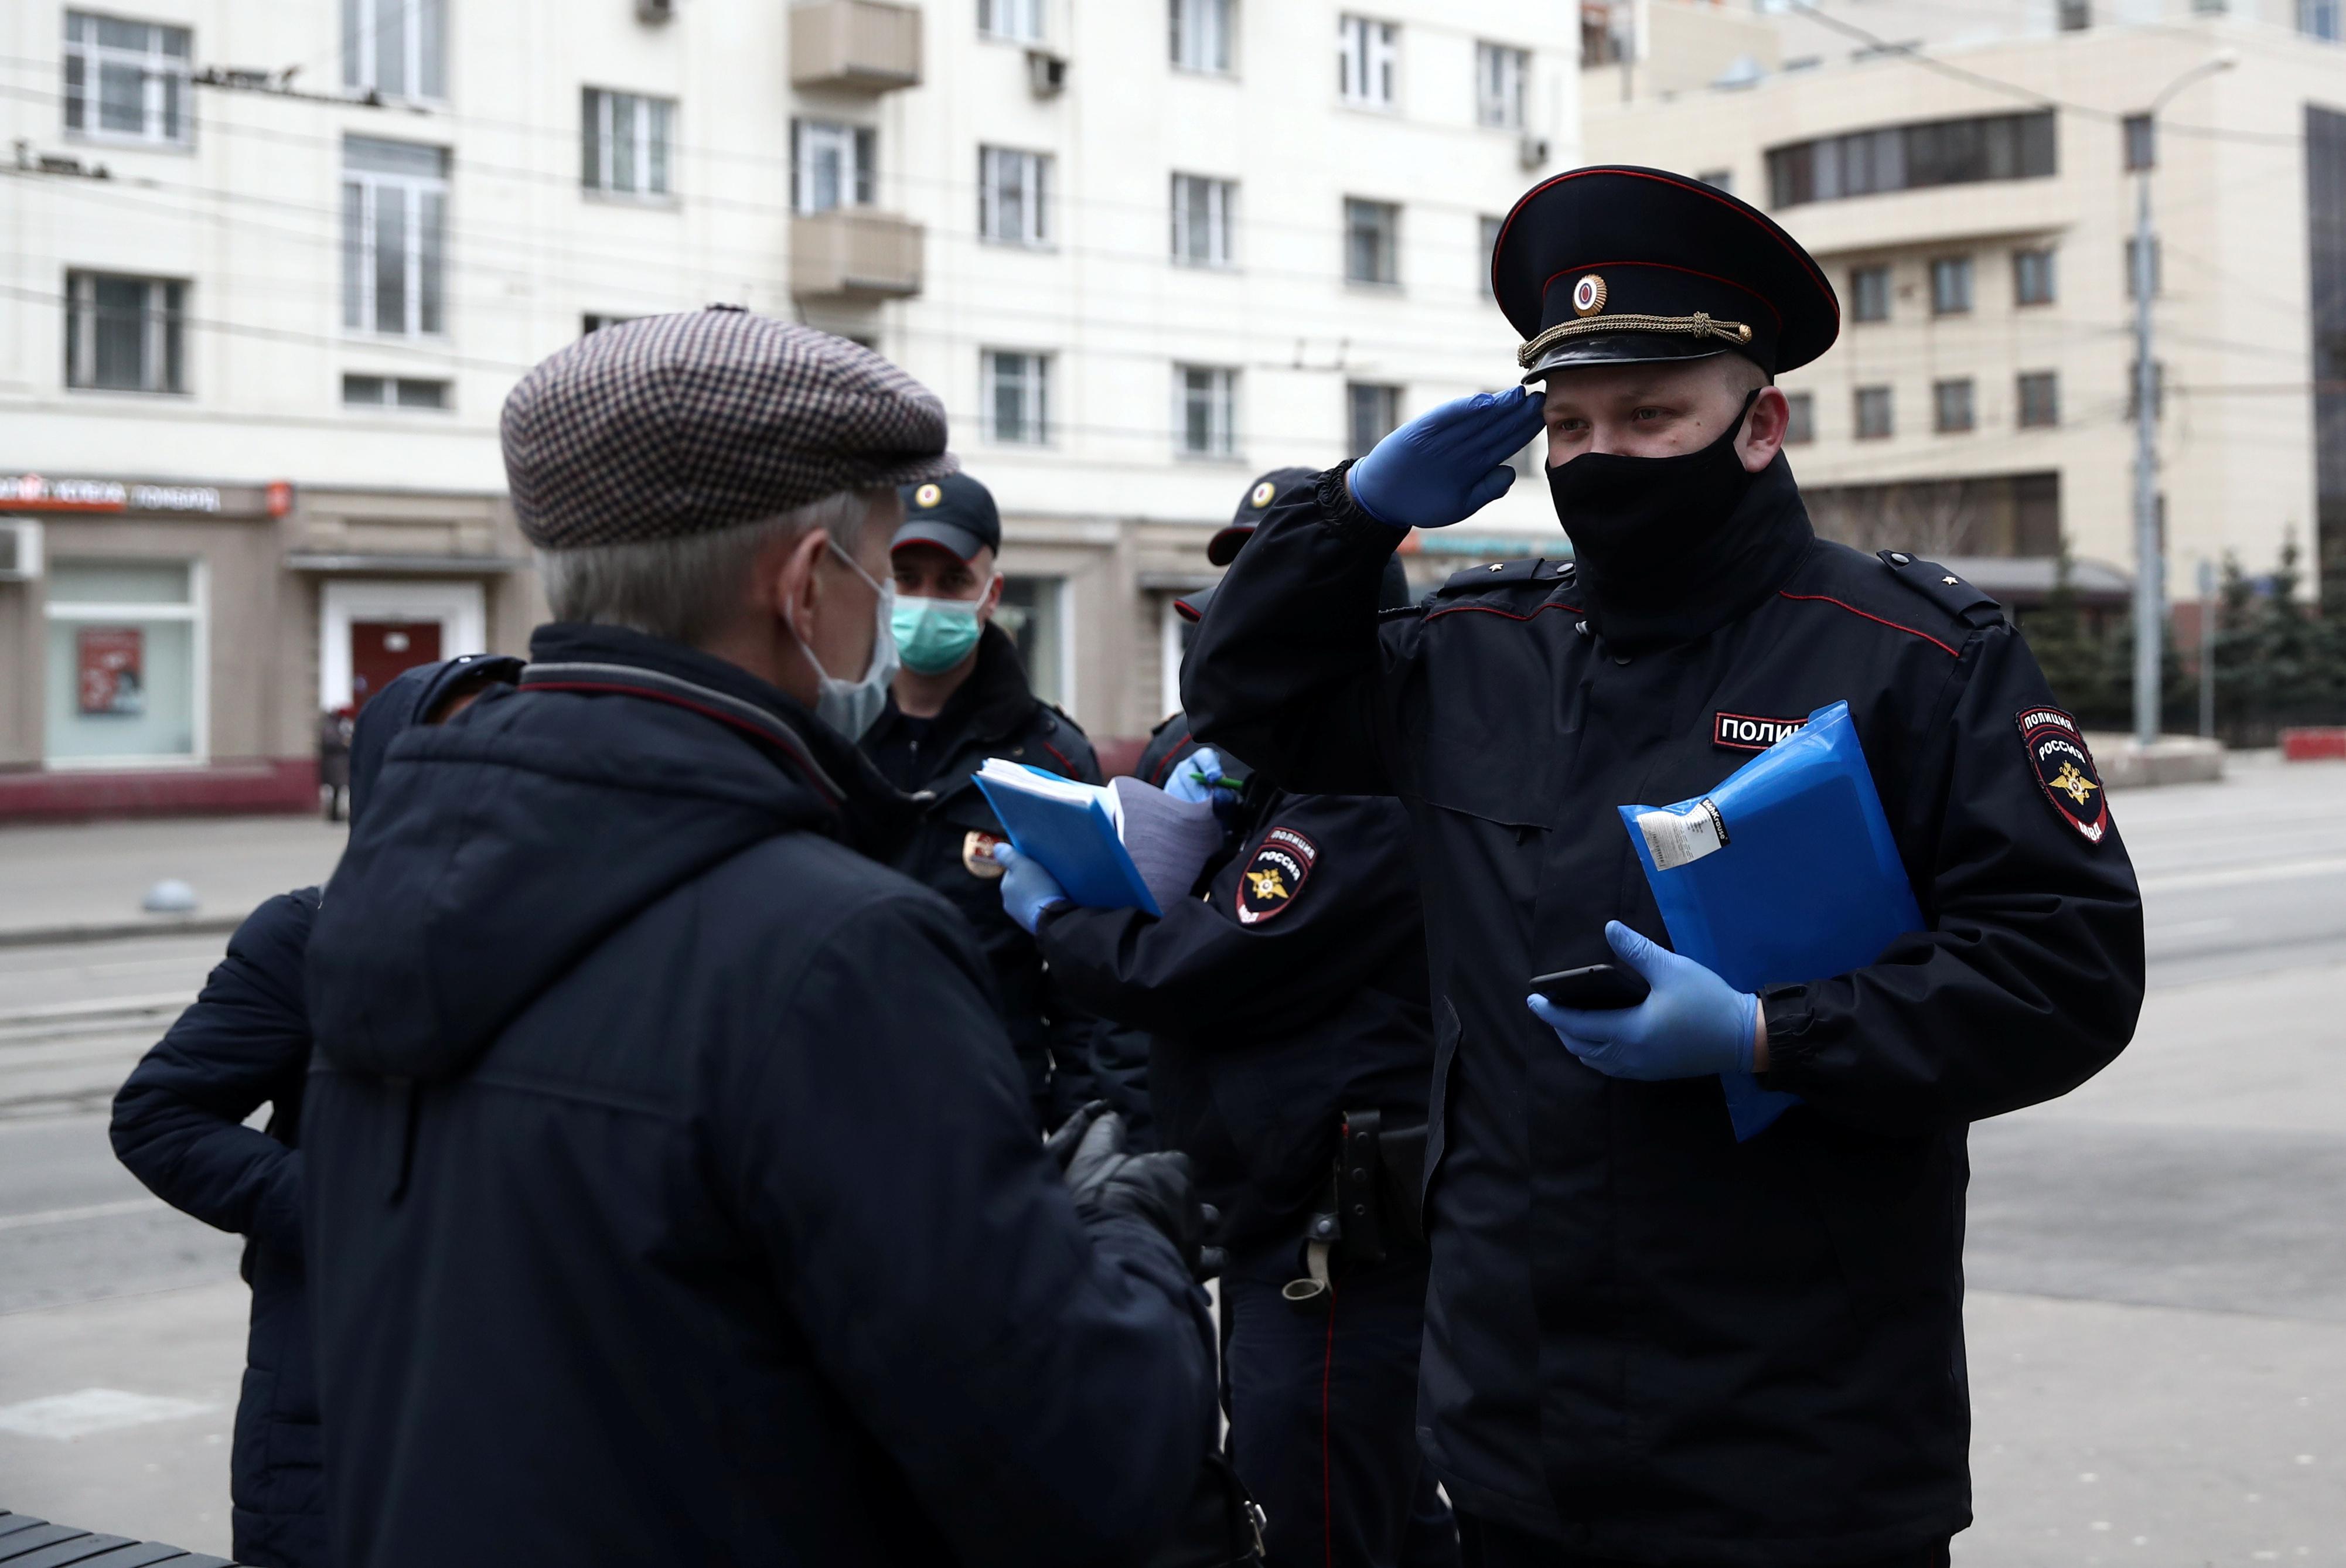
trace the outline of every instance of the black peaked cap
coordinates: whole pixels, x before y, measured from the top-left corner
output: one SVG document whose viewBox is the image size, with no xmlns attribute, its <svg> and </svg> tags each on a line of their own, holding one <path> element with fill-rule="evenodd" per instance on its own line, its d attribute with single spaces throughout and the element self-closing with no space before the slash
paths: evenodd
<svg viewBox="0 0 2346 1568">
<path fill-rule="evenodd" d="M 892 538 L 892 550 L 915 544 L 932 544 L 946 549 L 966 564 L 984 548 L 999 552 L 1002 535 L 997 505 L 988 488 L 964 473 L 954 473 L 923 484 L 904 485 L 901 489 L 907 518 Z"/>
</svg>

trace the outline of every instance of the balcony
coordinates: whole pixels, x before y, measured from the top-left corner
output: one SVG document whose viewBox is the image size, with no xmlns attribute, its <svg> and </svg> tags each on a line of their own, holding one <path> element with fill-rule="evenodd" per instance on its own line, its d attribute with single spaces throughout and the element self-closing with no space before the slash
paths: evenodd
<svg viewBox="0 0 2346 1568">
<path fill-rule="evenodd" d="M 824 0 L 793 7 L 790 20 L 790 74 L 794 87 L 874 94 L 916 86 L 921 81 L 921 13 L 913 7 L 868 0 Z"/>
<path fill-rule="evenodd" d="M 791 226 L 791 284 L 793 295 L 801 300 L 825 299 L 847 302 L 869 302 L 916 295 L 922 290 L 923 232 L 921 226 L 896 216 L 863 209 L 842 209 L 793 217 Z"/>
</svg>

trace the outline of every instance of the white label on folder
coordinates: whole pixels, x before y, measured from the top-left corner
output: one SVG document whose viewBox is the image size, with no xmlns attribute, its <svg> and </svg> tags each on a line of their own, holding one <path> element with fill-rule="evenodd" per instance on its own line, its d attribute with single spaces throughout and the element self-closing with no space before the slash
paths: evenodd
<svg viewBox="0 0 2346 1568">
<path fill-rule="evenodd" d="M 1663 810 L 1642 812 L 1635 820 L 1658 871 L 1669 871 L 1698 860 L 1726 846 L 1729 840 L 1723 820 L 1715 805 L 1706 797 L 1682 814 Z"/>
</svg>

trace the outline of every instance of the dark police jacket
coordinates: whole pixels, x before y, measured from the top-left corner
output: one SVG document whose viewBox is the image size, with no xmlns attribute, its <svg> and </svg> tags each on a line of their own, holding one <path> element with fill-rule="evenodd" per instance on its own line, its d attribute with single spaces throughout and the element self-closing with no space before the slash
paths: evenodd
<svg viewBox="0 0 2346 1568">
<path fill-rule="evenodd" d="M 967 918 L 992 967 L 1003 1021 L 1025 1071 L 1040 1122 L 1051 1125 L 1092 1095 L 1091 1057 L 1105 1026 L 1066 1007 L 1054 993 L 1034 940 L 1005 914 L 998 891 L 999 869 L 977 851 L 1004 836 L 999 822 L 973 779 L 986 759 L 997 757 L 1041 768 L 1088 784 L 1103 782 L 1094 748 L 1075 722 L 1034 695 L 1009 636 L 990 623 L 983 633 L 974 667 L 915 748 L 893 699 L 864 741 L 864 748 L 898 789 L 933 797 L 924 802 L 919 825 L 891 860 L 898 871 L 944 895 Z"/>
<path fill-rule="evenodd" d="M 1250 787 L 1239 850 L 1210 879 L 1203 898 L 1175 904 L 1156 920 L 1131 910 L 1055 909 L 1038 923 L 1038 940 L 1057 980 L 1084 1007 L 1153 1035 L 1148 1085 L 1162 1142 L 1190 1155 L 1202 1196 L 1223 1212 L 1219 1244 L 1237 1248 L 1301 1237 L 1301 1222 L 1329 1178 L 1342 1112 L 1378 1109 L 1395 1125 L 1423 1123 L 1433 1055 L 1421 907 L 1407 819 L 1396 801 L 1378 798 L 1290 795 L 1261 783 Z"/>
<path fill-rule="evenodd" d="M 317 1402 L 304 1284 L 300 1116 L 312 1043 L 303 1003 L 304 953 L 320 895 L 308 888 L 266 901 L 240 926 L 199 996 L 134 1069 L 115 1098 L 110 1134 L 117 1156 L 158 1198 L 219 1228 L 248 1237 L 241 1271 L 253 1290 L 248 1351 L 231 1449 L 232 1534 L 238 1561 L 282 1568 L 323 1568 L 328 1562 Z M 272 1107 L 266 1131 L 242 1125 L 264 1103 Z"/>
<path fill-rule="evenodd" d="M 991 1007 L 985 961 L 949 905 L 853 847 L 882 837 L 899 797 L 799 704 L 734 667 L 682 647 L 610 628 L 552 626 L 537 632 L 524 685 L 399 738 L 323 902 L 311 945 L 308 997 L 320 1052 L 305 1111 L 309 1231 L 334 1552 L 340 1566 L 537 1563 L 1087 1563 L 1137 1555 L 1188 1494 L 1214 1420 L 1211 1347 L 1200 1297 L 1171 1244 L 1137 1218 L 1081 1219 L 1033 1131 L 1024 1081 Z"/>
<path fill-rule="evenodd" d="M 1600 1555 L 1752 1564 L 1837 1561 L 1916 1548 L 1968 1522 L 1968 1404 L 1961 1318 L 1966 1124 L 2064 1093 L 2108 1063 L 2130 1037 L 2143 989 L 2142 921 L 2134 874 L 2113 830 L 2092 842 L 2035 769 L 2023 735 L 2053 699 L 2025 645 L 1988 599 L 1924 563 L 1896 564 L 1815 539 L 1781 457 L 1741 502 L 1737 569 L 1717 593 L 1660 622 L 1589 626 L 1569 566 L 1531 560 L 1462 574 L 1423 606 L 1373 619 L 1378 573 L 1400 535 L 1351 506 L 1340 470 L 1283 496 L 1224 581 L 1185 665 L 1185 704 L 1198 728 L 1298 789 L 1392 791 L 1417 825 L 1439 1041 L 1428 1196 L 1434 1256 L 1421 1390 L 1422 1441 L 1458 1505 Z M 1754 754 L 1735 718 L 1793 719 L 1847 699 L 1927 925 L 1856 972 L 1765 992 L 1773 1086 L 1806 1099 L 1767 1133 L 1738 1145 L 1715 1077 L 1649 1084 L 1606 1077 L 1576 1060 L 1524 1005 L 1529 975 L 1611 958 L 1601 933 L 1607 917 L 1668 940 L 1615 808 L 1698 795 Z"/>
</svg>

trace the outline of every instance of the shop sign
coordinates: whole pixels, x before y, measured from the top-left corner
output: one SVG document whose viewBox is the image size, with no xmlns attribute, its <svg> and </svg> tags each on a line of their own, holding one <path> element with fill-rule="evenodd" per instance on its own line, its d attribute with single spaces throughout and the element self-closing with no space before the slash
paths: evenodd
<svg viewBox="0 0 2346 1568">
<path fill-rule="evenodd" d="M 49 479 L 34 473 L 18 475 L 0 475 L 0 510 L 219 513 L 222 509 L 221 493 L 213 486 L 160 484 L 91 479 Z"/>
<path fill-rule="evenodd" d="M 146 693 L 143 677 L 143 629 L 136 626 L 84 626 L 76 629 L 78 709 L 84 716 L 142 716 L 146 710 Z"/>
</svg>

